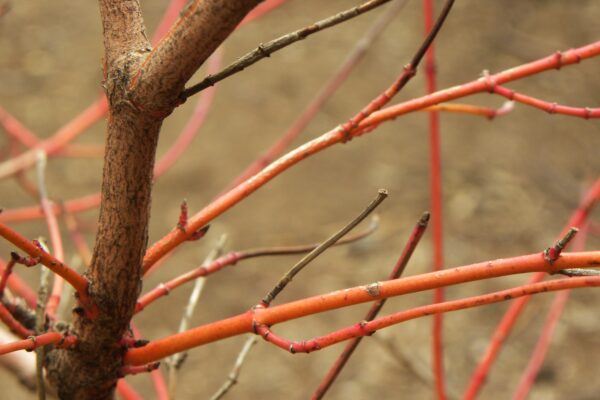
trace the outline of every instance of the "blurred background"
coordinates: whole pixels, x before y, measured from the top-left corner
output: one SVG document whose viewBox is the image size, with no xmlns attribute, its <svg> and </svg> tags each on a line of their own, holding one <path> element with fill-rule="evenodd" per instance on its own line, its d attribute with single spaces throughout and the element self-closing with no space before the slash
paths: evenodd
<svg viewBox="0 0 600 400">
<path fill-rule="evenodd" d="M 295 166 L 212 223 L 208 237 L 184 245 L 144 283 L 144 291 L 199 265 L 222 234 L 228 235 L 226 250 L 324 241 L 362 210 L 381 187 L 391 193 L 379 210 L 380 230 L 362 242 L 329 250 L 315 261 L 278 297 L 276 304 L 386 278 L 421 212 L 430 209 L 427 115 L 416 112 L 383 125 L 373 133 L 329 149 Z M 447 267 L 541 251 L 552 243 L 579 202 L 582 191 L 598 176 L 599 122 L 555 115 L 517 104 L 513 113 L 493 120 L 460 114 L 441 114 L 443 173 L 445 263 Z M 181 200 L 186 198 L 192 213 L 204 206 L 285 130 L 320 89 L 377 18 L 390 9 L 390 4 L 299 42 L 217 85 L 216 98 L 205 125 L 179 161 L 155 183 L 150 244 L 176 225 Z M 0 19 L 0 104 L 39 136 L 47 138 L 100 95 L 102 42 L 97 3 L 93 1 L 10 1 L 10 11 Z M 439 89 L 477 79 L 485 68 L 493 73 L 564 50 L 598 41 L 598 1 L 492 1 L 458 0 L 436 42 Z M 326 397 L 332 399 L 399 398 L 434 398 L 430 373 L 431 319 L 424 318 L 392 327 L 365 339 Z M 396 78 L 421 43 L 424 30 L 421 1 L 410 0 L 338 91 L 295 143 L 294 147 L 346 121 Z M 593 364 L 600 349 L 600 320 L 596 312 L 600 292 L 588 288 L 572 294 L 533 392 L 531 399 L 593 399 L 600 390 Z M 291 355 L 261 341 L 254 348 L 229 399 L 307 399 L 343 347 L 336 346 L 308 355 Z M 210 277 L 193 319 L 194 326 L 241 313 L 256 303 L 300 257 L 250 259 Z M 444 337 L 448 388 L 453 399 L 462 395 L 471 374 L 507 304 L 499 304 L 446 315 Z M 348 0 L 294 0 L 232 34 L 224 46 L 226 64 L 266 41 L 358 4 Z M 497 361 L 479 398 L 504 399 L 512 394 L 534 346 L 553 294 L 533 298 Z M 599 106 L 598 59 L 505 85 L 532 96 L 570 106 Z M 208 398 L 224 382 L 245 339 L 239 337 L 192 350 L 179 376 L 178 399 Z M 48 162 L 47 181 L 49 196 L 57 202 L 95 192 L 100 186 L 102 160 L 53 158 Z M 187 285 L 150 306 L 134 320 L 148 340 L 175 333 L 192 285 Z M 303 340 L 361 321 L 368 304 L 282 324 L 273 330 L 288 339 Z M 516 276 L 448 288 L 448 300 L 506 288 L 526 282 L 527 276 Z M 165 121 L 158 155 L 168 148 L 191 114 L 197 98 L 192 98 Z M 36 204 L 13 180 L 0 181 L 0 206 L 5 209 Z M 409 264 L 406 276 L 432 269 L 431 237 L 428 232 Z M 390 299 L 382 314 L 432 302 L 431 292 Z M 3 392 L 13 399 L 35 399 L 10 373 L 0 370 Z M 154 31 L 168 1 L 142 1 L 149 33 Z M 424 73 L 419 73 L 393 101 L 398 102 L 425 94 Z M 27 237 L 47 236 L 45 224 L 41 221 L 12 225 Z M 505 99 L 488 93 L 459 100 L 463 103 L 500 107 Z M 146 399 L 155 396 L 148 375 L 127 378 Z M 103 143 L 104 120 L 78 139 L 77 143 Z M 18 269 L 19 274 L 35 285 L 38 271 Z M 0 255 L 6 258 L 13 247 L 0 240 Z M 80 214 L 93 228 L 96 211 Z M 590 235 L 587 248 L 598 248 L 598 238 Z M 72 261 L 76 251 L 67 245 L 67 262 Z M 86 237 L 91 246 L 94 238 L 92 229 Z M 205 76 L 201 69 L 192 83 Z"/>
</svg>

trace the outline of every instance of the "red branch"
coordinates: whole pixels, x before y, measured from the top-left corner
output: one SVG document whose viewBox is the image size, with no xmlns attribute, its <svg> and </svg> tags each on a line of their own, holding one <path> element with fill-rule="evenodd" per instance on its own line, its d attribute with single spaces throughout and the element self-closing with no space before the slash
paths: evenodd
<svg viewBox="0 0 600 400">
<path fill-rule="evenodd" d="M 556 103 L 552 103 L 532 97 L 524 95 L 507 88 L 491 83 L 489 83 L 491 92 L 502 96 L 509 99 L 509 100 L 529 105 L 547 112 L 550 114 L 560 114 L 588 119 L 596 118 L 600 118 L 600 108 L 578 107 L 574 107 L 559 105 Z"/>
<path fill-rule="evenodd" d="M 73 286 L 77 292 L 83 304 L 90 305 L 89 297 L 87 291 L 88 287 L 88 283 L 87 279 L 68 266 L 39 247 L 9 227 L 0 223 L 0 235 L 20 249 L 24 251 L 44 265 L 52 271 L 63 278 Z"/>
<path fill-rule="evenodd" d="M 293 342 L 282 338 L 276 335 L 265 325 L 257 325 L 255 331 L 267 341 L 283 349 L 292 353 L 302 352 L 307 353 L 325 348 L 352 338 L 371 335 L 381 329 L 406 321 L 435 314 L 461 310 L 505 301 L 524 296 L 528 296 L 539 293 L 586 287 L 595 287 L 600 286 L 600 276 L 594 276 L 554 280 L 529 284 L 514 288 L 459 300 L 436 303 L 407 310 L 385 316 L 369 322 L 365 321 L 356 324 L 336 331 L 324 336 L 301 342 Z"/>
<path fill-rule="evenodd" d="M 395 296 L 478 280 L 520 273 L 537 272 L 553 273 L 566 268 L 592 268 L 600 265 L 600 252 L 583 252 L 579 253 L 564 253 L 553 264 L 549 264 L 542 253 L 490 261 L 409 277 L 341 290 L 263 309 L 255 309 L 239 315 L 197 327 L 150 343 L 142 348 L 130 349 L 124 357 L 125 364 L 140 365 L 159 360 L 169 355 L 208 343 L 244 333 L 252 332 L 256 324 L 270 326 L 279 323 L 326 311 Z"/>
<path fill-rule="evenodd" d="M 26 339 L 10 343 L 0 344 L 0 355 L 1 355 L 20 350 L 31 351 L 39 347 L 55 344 L 55 348 L 68 349 L 73 349 L 77 344 L 77 337 L 56 332 L 48 332 L 37 336 L 30 336 Z"/>
<path fill-rule="evenodd" d="M 443 225 L 442 176 L 439 112 L 433 111 L 429 113 L 430 190 L 430 197 L 432 217 L 433 257 L 433 271 L 439 271 L 444 267 L 443 249 Z M 446 398 L 444 363 L 443 350 L 443 316 L 440 312 L 433 316 L 432 333 L 432 366 L 437 398 L 441 400 Z M 427 93 L 430 94 L 436 92 L 436 69 L 434 49 L 433 43 L 428 49 L 425 57 L 425 66 Z M 423 13 L 425 21 L 425 29 L 426 35 L 432 28 L 434 19 L 433 0 L 423 0 Z M 444 300 L 444 290 L 442 286 L 434 290 L 433 301 L 438 304 Z"/>
</svg>

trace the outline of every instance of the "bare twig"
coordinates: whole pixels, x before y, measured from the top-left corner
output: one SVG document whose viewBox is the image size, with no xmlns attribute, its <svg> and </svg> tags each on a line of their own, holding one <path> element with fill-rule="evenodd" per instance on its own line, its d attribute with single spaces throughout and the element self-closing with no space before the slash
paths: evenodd
<svg viewBox="0 0 600 400">
<path fill-rule="evenodd" d="M 257 337 L 254 335 L 250 335 L 244 344 L 234 364 L 234 366 L 228 376 L 228 378 L 218 391 L 209 399 L 211 400 L 219 400 L 237 383 L 240 371 L 243 364 L 252 347 L 257 341 Z"/>
<path fill-rule="evenodd" d="M 272 301 L 302 269 L 354 228 L 362 221 L 387 197 L 388 193 L 386 189 L 380 189 L 377 196 L 359 215 L 343 228 L 320 245 L 304 257 L 291 269 L 286 273 L 270 292 L 265 296 L 261 302 L 262 306 L 268 306 Z"/>
<path fill-rule="evenodd" d="M 268 57 L 273 53 L 293 43 L 303 39 L 315 33 L 343 22 L 369 11 L 390 1 L 391 0 L 370 0 L 360 5 L 344 11 L 282 36 L 265 43 L 260 44 L 257 48 L 243 56 L 216 74 L 209 75 L 200 82 L 186 89 L 181 93 L 180 97 L 184 100 L 197 93 L 232 75 L 241 71 L 260 60 Z"/>
</svg>

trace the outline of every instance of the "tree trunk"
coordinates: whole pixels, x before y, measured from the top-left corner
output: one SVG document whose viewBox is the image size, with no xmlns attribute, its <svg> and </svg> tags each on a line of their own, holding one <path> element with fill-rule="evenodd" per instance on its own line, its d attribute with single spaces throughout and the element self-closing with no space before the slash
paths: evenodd
<svg viewBox="0 0 600 400">
<path fill-rule="evenodd" d="M 167 36 L 156 49 L 152 49 L 147 39 L 138 0 L 99 0 L 104 32 L 105 58 L 105 91 L 110 104 L 103 174 L 101 204 L 98 229 L 92 262 L 86 274 L 90 282 L 89 293 L 91 300 L 99 308 L 99 316 L 94 316 L 76 307 L 71 332 L 79 337 L 78 347 L 72 351 L 58 350 L 51 352 L 48 358 L 48 376 L 62 399 L 112 399 L 125 349 L 119 345 L 119 341 L 127 331 L 142 284 L 142 261 L 147 245 L 153 171 L 156 147 L 162 121 L 180 103 L 179 96 L 189 78 L 246 15 L 260 0 L 238 0 L 225 2 L 218 0 L 197 0 L 188 5 Z"/>
</svg>

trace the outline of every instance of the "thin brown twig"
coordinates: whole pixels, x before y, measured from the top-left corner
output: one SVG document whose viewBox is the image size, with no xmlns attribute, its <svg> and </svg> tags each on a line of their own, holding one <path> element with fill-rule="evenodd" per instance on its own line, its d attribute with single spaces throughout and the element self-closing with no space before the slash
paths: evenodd
<svg viewBox="0 0 600 400">
<path fill-rule="evenodd" d="M 260 60 L 268 57 L 273 53 L 281 49 L 320 31 L 346 21 L 371 10 L 390 1 L 391 0 L 370 0 L 360 5 L 338 13 L 334 15 L 297 30 L 284 35 L 265 43 L 260 44 L 257 48 L 246 54 L 233 63 L 229 65 L 219 72 L 205 77 L 202 81 L 184 90 L 179 97 L 184 100 L 197 93 L 232 75 L 241 71 Z"/>
<path fill-rule="evenodd" d="M 287 272 L 269 293 L 265 296 L 261 302 L 261 305 L 265 307 L 269 306 L 272 301 L 302 269 L 354 228 L 361 222 L 384 201 L 388 194 L 387 190 L 381 188 L 378 192 L 377 196 L 359 215 L 343 228 L 320 245 L 304 257 L 293 267 Z"/>
<path fill-rule="evenodd" d="M 257 341 L 256 335 L 250 335 L 244 344 L 234 364 L 234 366 L 229 374 L 227 379 L 224 383 L 219 389 L 209 400 L 219 400 L 237 383 L 241 368 L 243 365 L 252 347 Z"/>
</svg>

